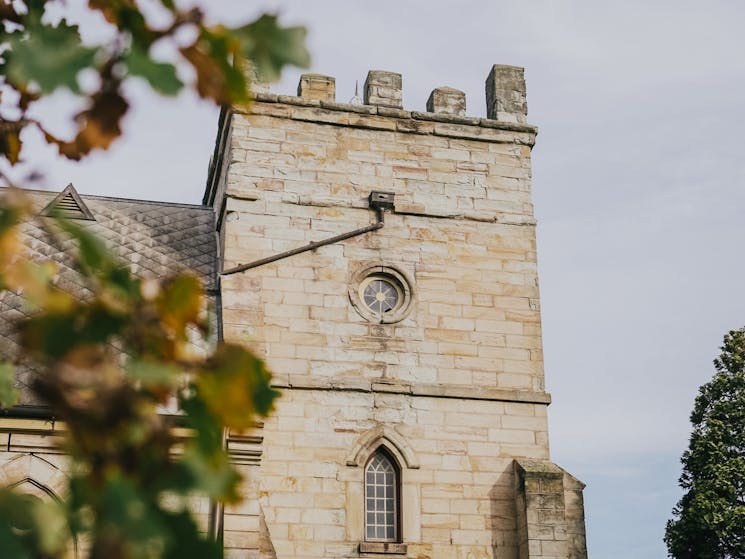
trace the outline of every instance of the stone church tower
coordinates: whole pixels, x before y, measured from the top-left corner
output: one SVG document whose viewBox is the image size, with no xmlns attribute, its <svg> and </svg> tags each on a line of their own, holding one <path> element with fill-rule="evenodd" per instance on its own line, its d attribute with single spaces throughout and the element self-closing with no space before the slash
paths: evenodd
<svg viewBox="0 0 745 559">
<path fill-rule="evenodd" d="M 252 433 L 230 433 L 228 447 L 246 475 L 246 504 L 219 512 L 227 557 L 298 558 L 398 557 L 444 559 L 578 559 L 586 557 L 581 483 L 550 461 L 541 338 L 535 226 L 531 196 L 531 150 L 538 130 L 528 124 L 523 69 L 494 65 L 486 81 L 487 118 L 467 117 L 464 93 L 446 86 L 432 91 L 425 113 L 403 110 L 400 74 L 371 70 L 364 85 L 364 103 L 337 103 L 334 78 L 309 73 L 301 77 L 297 97 L 259 93 L 249 110 L 223 110 L 204 204 L 214 209 L 218 231 L 222 330 L 225 340 L 249 344 L 266 359 L 283 394 L 273 415 Z"/>
</svg>

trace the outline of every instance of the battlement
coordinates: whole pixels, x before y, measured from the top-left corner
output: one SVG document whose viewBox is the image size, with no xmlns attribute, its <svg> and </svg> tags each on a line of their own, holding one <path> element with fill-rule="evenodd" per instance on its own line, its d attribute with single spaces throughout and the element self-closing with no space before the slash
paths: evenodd
<svg viewBox="0 0 745 559">
<path fill-rule="evenodd" d="M 439 121 L 520 131 L 535 132 L 535 128 L 527 124 L 527 113 L 526 90 L 523 68 L 504 65 L 493 65 L 485 81 L 486 119 L 466 116 L 466 96 L 463 91 L 447 86 L 438 87 L 432 91 L 426 103 L 426 112 L 403 110 L 402 74 L 380 70 L 370 70 L 364 83 L 362 98 L 356 96 L 348 103 L 341 103 L 336 101 L 336 81 L 334 77 L 312 73 L 303 74 L 300 78 L 296 96 L 274 95 L 265 84 L 255 84 L 255 97 L 259 101 L 321 107 L 326 109 L 390 117 Z M 511 127 L 504 124 L 517 125 Z"/>
</svg>

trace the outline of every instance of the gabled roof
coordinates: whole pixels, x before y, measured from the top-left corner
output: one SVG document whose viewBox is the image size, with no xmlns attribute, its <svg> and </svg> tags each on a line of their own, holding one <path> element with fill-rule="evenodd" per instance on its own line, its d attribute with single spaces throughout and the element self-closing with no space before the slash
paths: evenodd
<svg viewBox="0 0 745 559">
<path fill-rule="evenodd" d="M 213 210 L 208 207 L 191 205 L 80 195 L 70 186 L 60 194 L 43 191 L 26 191 L 34 206 L 36 217 L 22 225 L 21 238 L 33 259 L 39 261 L 54 261 L 60 270 L 56 281 L 58 287 L 79 297 L 86 297 L 88 290 L 80 274 L 75 270 L 71 253 L 75 246 L 72 240 L 52 234 L 45 212 L 68 193 L 81 211 L 87 210 L 95 219 L 82 221 L 80 225 L 88 228 L 107 243 L 115 255 L 128 264 L 136 275 L 143 278 L 164 277 L 178 271 L 192 271 L 201 278 L 207 290 L 216 289 L 217 265 L 217 251 Z M 7 291 L 0 291 L 0 356 L 11 358 L 19 353 L 13 325 L 17 319 L 27 315 L 29 311 L 21 295 Z M 22 390 L 34 371 L 26 367 L 19 367 L 17 379 Z M 22 398 L 22 404 L 33 404 L 26 390 Z M 76 211 L 74 207 L 68 207 L 68 211 Z"/>
</svg>

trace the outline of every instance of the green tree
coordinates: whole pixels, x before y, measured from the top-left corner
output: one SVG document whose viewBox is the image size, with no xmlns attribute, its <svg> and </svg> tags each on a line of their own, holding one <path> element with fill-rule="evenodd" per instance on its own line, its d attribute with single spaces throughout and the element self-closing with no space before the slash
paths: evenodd
<svg viewBox="0 0 745 559">
<path fill-rule="evenodd" d="M 693 428 L 688 449 L 682 456 L 683 471 L 678 483 L 686 492 L 673 511 L 674 518 L 668 521 L 665 536 L 669 554 L 676 559 L 745 559 L 745 328 L 729 332 L 725 337 L 720 356 L 714 362 L 716 372 L 712 380 L 700 388 L 691 416 Z"/>
<path fill-rule="evenodd" d="M 157 281 L 143 281 L 110 255 L 104 244 L 85 228 L 58 215 L 44 222 L 49 234 L 75 240 L 75 265 L 92 294 L 80 301 L 54 286 L 55 265 L 27 259 L 18 232 L 32 211 L 21 190 L 10 187 L 0 199 L 0 288 L 22 293 L 35 312 L 17 325 L 23 360 L 31 361 L 40 373 L 30 388 L 49 405 L 51 415 L 65 423 L 66 435 L 62 444 L 71 461 L 69 487 L 63 502 L 44 502 L 0 487 L 0 555 L 11 558 L 66 559 L 76 540 L 87 557 L 98 559 L 183 558 L 204 559 L 222 557 L 221 545 L 199 530 L 189 507 L 195 495 L 221 504 L 237 501 L 239 475 L 228 459 L 223 440 L 225 429 L 249 429 L 256 417 L 268 414 L 277 395 L 262 361 L 242 346 L 219 342 L 207 353 L 192 352 L 194 337 L 210 340 L 207 299 L 197 277 L 183 273 Z M 263 80 L 276 79 L 284 65 L 308 66 L 304 28 L 282 28 L 275 15 L 265 14 L 252 22 L 235 27 L 209 24 L 200 8 L 180 9 L 174 0 L 149 0 L 149 10 L 160 9 L 159 25 L 150 22 L 136 0 L 88 0 L 88 9 L 100 13 L 112 30 L 108 43 L 84 43 L 77 27 L 63 18 L 55 20 L 49 8 L 66 9 L 63 2 L 48 0 L 0 0 L 0 156 L 13 165 L 23 159 L 23 134 L 34 127 L 66 157 L 78 160 L 94 149 L 107 149 L 121 133 L 120 123 L 129 106 L 121 84 L 131 77 L 143 78 L 159 93 L 172 96 L 185 87 L 193 87 L 204 97 L 222 105 L 250 102 L 247 62 Z M 33 104 L 63 88 L 83 98 L 85 109 L 75 116 L 75 133 L 69 138 L 56 138 L 41 120 L 31 117 Z M 14 406 L 18 396 L 13 383 L 14 363 L 0 360 L 0 406 Z M 178 59 L 158 60 L 151 55 L 159 42 L 171 42 Z M 196 77 L 193 84 L 182 84 L 176 65 L 190 65 Z M 85 70 L 98 76 L 94 87 L 83 88 L 78 76 Z M 158 411 L 176 397 L 180 413 L 166 416 Z"/>
</svg>

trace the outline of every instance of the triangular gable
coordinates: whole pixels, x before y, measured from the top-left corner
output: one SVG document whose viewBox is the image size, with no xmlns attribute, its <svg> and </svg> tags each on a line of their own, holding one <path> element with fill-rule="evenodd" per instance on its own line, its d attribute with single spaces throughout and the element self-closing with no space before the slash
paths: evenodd
<svg viewBox="0 0 745 559">
<path fill-rule="evenodd" d="M 41 211 L 40 215 L 49 216 L 54 212 L 68 219 L 95 220 L 94 216 L 82 200 L 72 184 L 71 183 L 58 195 Z"/>
</svg>

